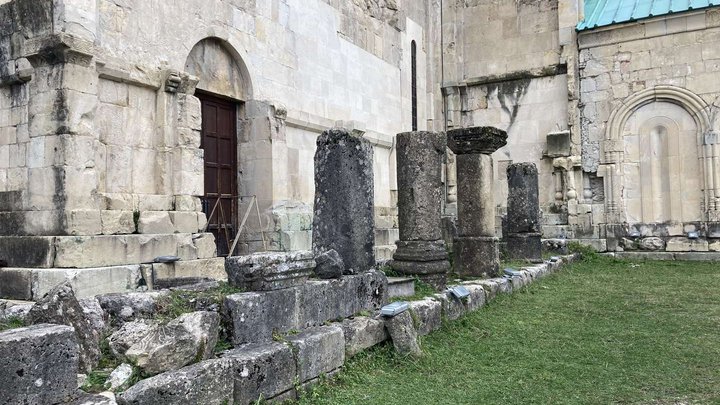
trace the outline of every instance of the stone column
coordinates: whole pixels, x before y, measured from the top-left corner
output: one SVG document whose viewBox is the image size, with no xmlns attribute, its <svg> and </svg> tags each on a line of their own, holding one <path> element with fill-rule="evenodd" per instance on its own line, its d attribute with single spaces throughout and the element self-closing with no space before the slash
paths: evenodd
<svg viewBox="0 0 720 405">
<path fill-rule="evenodd" d="M 392 266 L 399 273 L 416 276 L 438 289 L 444 289 L 446 281 L 446 275 L 450 268 L 445 243 L 442 237 L 441 214 L 443 193 L 442 182 L 442 161 L 446 146 L 446 139 L 444 134 L 423 131 L 397 134 L 397 167 L 399 226 L 400 240 L 396 242 L 397 248 Z"/>
<path fill-rule="evenodd" d="M 541 261 L 541 241 L 539 207 L 539 196 L 538 171 L 534 163 L 518 163 L 509 165 L 507 169 L 508 191 L 508 207 L 506 223 L 507 235 L 505 235 L 507 253 L 509 259 L 516 259 L 536 261 Z"/>
<path fill-rule="evenodd" d="M 498 239 L 495 235 L 495 206 L 493 188 L 494 183 L 492 153 L 507 143 L 507 132 L 493 127 L 474 127 L 447 131 L 448 147 L 457 155 L 458 205 L 458 236 L 454 242 L 455 264 L 455 271 L 461 275 L 470 276 L 496 276 L 499 271 L 499 258 Z"/>
<path fill-rule="evenodd" d="M 373 149 L 369 142 L 363 138 L 350 135 L 346 129 L 333 129 L 323 132 L 317 139 L 317 148 L 314 160 L 315 166 L 315 198 L 312 239 L 313 250 L 316 255 L 328 250 L 333 249 L 339 253 L 345 265 L 345 275 L 368 271 L 375 266 L 374 247 L 374 198 Z"/>
</svg>

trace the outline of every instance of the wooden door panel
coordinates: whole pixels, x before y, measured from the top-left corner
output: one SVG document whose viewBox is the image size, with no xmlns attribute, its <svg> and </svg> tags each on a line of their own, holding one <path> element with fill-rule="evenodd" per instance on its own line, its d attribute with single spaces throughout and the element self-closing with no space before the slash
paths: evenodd
<svg viewBox="0 0 720 405">
<path fill-rule="evenodd" d="M 204 151 L 204 165 L 205 193 L 203 200 L 203 208 L 208 216 L 208 230 L 215 234 L 219 255 L 227 255 L 230 246 L 237 230 L 237 191 L 236 105 L 228 101 L 201 94 L 197 96 L 201 99 L 202 115 L 201 147 Z"/>
</svg>

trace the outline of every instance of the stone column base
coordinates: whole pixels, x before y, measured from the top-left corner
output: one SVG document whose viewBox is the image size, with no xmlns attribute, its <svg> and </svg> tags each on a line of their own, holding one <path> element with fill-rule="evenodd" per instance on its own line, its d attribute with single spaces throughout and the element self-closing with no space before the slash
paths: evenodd
<svg viewBox="0 0 720 405">
<path fill-rule="evenodd" d="M 449 262 L 445 245 L 443 240 L 437 241 L 396 241 L 397 249 L 393 257 L 392 268 L 399 273 L 409 276 L 417 277 L 422 281 L 427 283 L 439 290 L 445 289 L 446 283 L 446 276 L 451 267 Z"/>
<path fill-rule="evenodd" d="M 518 234 L 510 234 L 505 237 L 507 258 L 511 260 L 528 260 L 532 262 L 542 262 L 542 250 L 541 233 L 520 233 Z"/>
<path fill-rule="evenodd" d="M 499 275 L 499 238 L 493 237 L 477 237 L 459 236 L 454 240 L 455 263 L 454 261 L 455 271 L 461 276 L 484 277 L 495 277 Z"/>
</svg>

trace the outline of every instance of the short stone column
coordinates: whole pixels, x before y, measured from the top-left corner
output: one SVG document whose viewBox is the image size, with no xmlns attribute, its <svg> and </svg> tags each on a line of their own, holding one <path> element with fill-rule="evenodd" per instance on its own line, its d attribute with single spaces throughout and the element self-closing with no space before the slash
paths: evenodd
<svg viewBox="0 0 720 405">
<path fill-rule="evenodd" d="M 495 127 L 474 127 L 451 130 L 447 132 L 448 146 L 457 156 L 458 208 L 458 237 L 454 240 L 455 272 L 465 276 L 496 276 L 499 272 L 499 240 L 495 235 L 495 207 L 493 187 L 494 182 L 492 153 L 507 144 L 507 133 Z"/>
<path fill-rule="evenodd" d="M 535 261 L 541 261 L 541 241 L 539 207 L 538 170 L 534 163 L 517 163 L 509 165 L 507 169 L 508 191 L 506 226 L 507 235 L 504 236 L 508 258 Z"/>
<path fill-rule="evenodd" d="M 393 257 L 393 269 L 402 274 L 416 276 L 438 289 L 444 288 L 446 283 L 446 275 L 450 268 L 445 243 L 442 236 L 441 211 L 443 194 L 442 185 L 442 160 L 446 147 L 446 138 L 444 134 L 423 131 L 397 134 L 396 142 L 399 225 L 400 240 L 396 242 L 397 249 Z"/>
<path fill-rule="evenodd" d="M 315 255 L 333 249 L 338 252 L 345 265 L 344 274 L 353 274 L 370 270 L 375 266 L 374 245 L 374 197 L 373 152 L 371 144 L 363 138 L 351 135 L 347 130 L 338 128 L 325 131 L 318 137 L 315 158 L 315 195 L 312 242 Z"/>
</svg>

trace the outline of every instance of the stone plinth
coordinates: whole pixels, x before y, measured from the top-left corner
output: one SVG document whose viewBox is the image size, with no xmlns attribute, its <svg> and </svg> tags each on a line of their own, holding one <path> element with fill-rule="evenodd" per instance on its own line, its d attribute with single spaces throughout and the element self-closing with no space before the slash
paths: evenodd
<svg viewBox="0 0 720 405">
<path fill-rule="evenodd" d="M 446 275 L 450 268 L 445 243 L 443 239 L 441 219 L 442 187 L 442 160 L 446 147 L 446 140 L 443 134 L 428 132 L 408 132 L 397 135 L 398 201 L 400 240 L 396 242 L 397 248 L 392 266 L 399 273 L 417 276 L 437 288 L 444 288 Z"/>
<path fill-rule="evenodd" d="M 448 146 L 457 156 L 458 204 L 458 236 L 454 243 L 455 269 L 460 275 L 475 276 L 495 276 L 499 270 L 499 255 L 498 240 L 495 236 L 495 206 L 493 188 L 493 163 L 491 154 L 507 143 L 507 132 L 493 127 L 474 127 L 447 131 Z"/>
<path fill-rule="evenodd" d="M 522 259 L 534 261 L 541 261 L 541 240 L 540 227 L 538 171 L 534 163 L 518 163 L 509 165 L 507 169 L 508 189 L 508 207 L 506 223 L 507 234 L 505 238 L 507 245 L 507 254 L 509 259 Z"/>
<path fill-rule="evenodd" d="M 228 281 L 232 286 L 243 288 L 249 291 L 269 291 L 301 285 L 313 274 L 315 263 L 312 252 L 308 251 L 299 251 L 295 252 L 271 252 L 257 253 L 245 256 L 228 257 L 225 262 L 225 269 L 228 275 Z"/>
<path fill-rule="evenodd" d="M 333 249 L 339 253 L 345 265 L 345 273 L 350 274 L 367 271 L 375 266 L 374 247 L 374 209 L 373 149 L 369 142 L 359 137 L 351 136 L 346 129 L 332 129 L 324 132 L 318 137 L 315 158 L 315 200 L 313 224 L 313 251 L 317 254 Z"/>
</svg>

